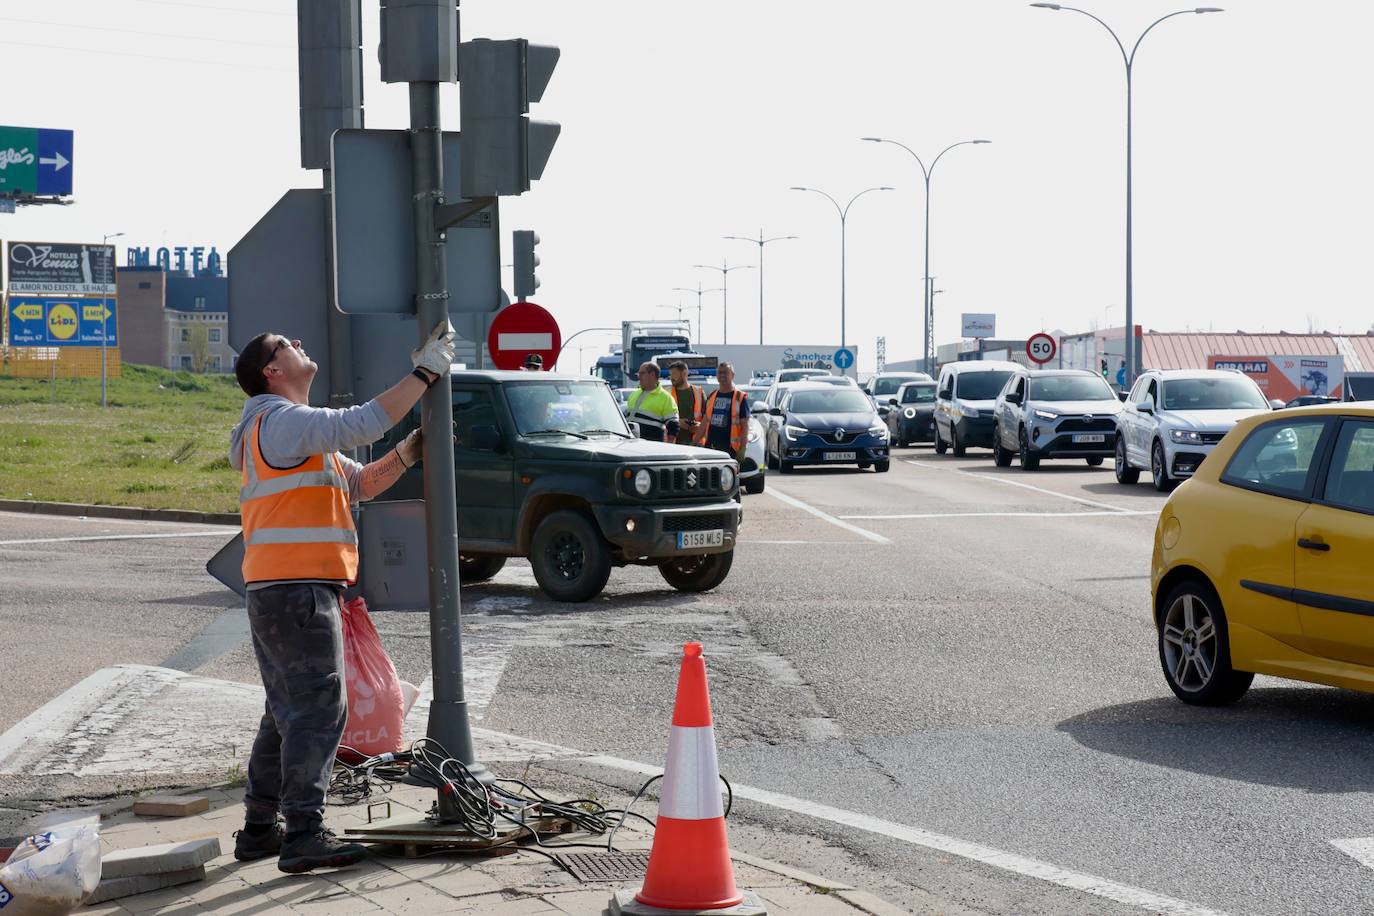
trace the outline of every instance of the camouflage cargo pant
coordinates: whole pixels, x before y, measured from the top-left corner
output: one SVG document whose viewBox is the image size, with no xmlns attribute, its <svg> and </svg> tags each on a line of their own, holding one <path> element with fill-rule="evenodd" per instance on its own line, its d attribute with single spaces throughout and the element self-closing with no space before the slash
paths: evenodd
<svg viewBox="0 0 1374 916">
<path fill-rule="evenodd" d="M 266 709 L 253 745 L 247 771 L 246 820 L 250 823 L 270 823 L 280 810 L 288 831 L 315 831 L 321 826 L 327 789 L 335 755 L 345 727 L 346 706 L 339 590 L 328 585 L 282 584 L 248 592 L 247 608 L 252 640 L 266 694 Z"/>
</svg>

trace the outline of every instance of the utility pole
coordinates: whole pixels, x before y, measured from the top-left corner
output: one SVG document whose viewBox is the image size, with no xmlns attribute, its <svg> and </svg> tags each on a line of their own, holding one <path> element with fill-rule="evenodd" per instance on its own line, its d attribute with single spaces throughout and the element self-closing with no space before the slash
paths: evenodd
<svg viewBox="0 0 1374 916">
<path fill-rule="evenodd" d="M 107 346 L 109 322 L 110 316 L 106 316 L 102 319 L 101 342 L 101 408 L 107 408 Z M 102 236 L 102 250 L 110 239 L 125 236 L 124 231 Z M 111 257 L 112 270 L 117 270 L 114 266 L 114 258 L 112 252 Z M 102 300 L 101 304 L 102 310 L 106 307 Z"/>
<path fill-rule="evenodd" d="M 696 329 L 698 337 L 704 337 L 704 332 L 702 322 L 702 296 L 706 293 L 720 291 L 724 288 L 703 289 L 700 281 L 695 289 L 678 287 L 673 288 L 674 291 L 687 292 L 696 294 L 698 299 L 697 312 L 697 322 Z M 704 341 L 698 340 L 697 343 L 701 343 Z"/>
<path fill-rule="evenodd" d="M 757 244 L 759 248 L 758 274 L 759 278 L 759 345 L 764 344 L 764 246 L 771 242 L 794 239 L 798 236 L 788 236 L 768 238 L 764 238 L 762 228 L 760 228 L 758 238 L 734 236 L 724 236 L 728 240 L 740 240 Z"/>
<path fill-rule="evenodd" d="M 700 269 L 707 269 L 719 271 L 722 275 L 722 285 L 720 289 L 723 293 L 722 338 L 722 344 L 728 344 L 728 272 L 740 269 L 753 269 L 753 265 L 745 265 L 729 266 L 727 261 L 723 259 L 721 267 L 699 264 L 693 266 Z"/>
</svg>

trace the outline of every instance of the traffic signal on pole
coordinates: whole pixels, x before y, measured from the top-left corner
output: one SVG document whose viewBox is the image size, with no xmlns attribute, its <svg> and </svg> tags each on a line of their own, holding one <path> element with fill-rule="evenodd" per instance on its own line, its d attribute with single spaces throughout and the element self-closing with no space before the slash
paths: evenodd
<svg viewBox="0 0 1374 916">
<path fill-rule="evenodd" d="M 540 262 L 536 249 L 539 243 L 539 236 L 533 230 L 514 230 L 513 235 L 514 289 L 517 300 L 524 301 L 534 294 L 540 284 L 535 270 Z"/>
<path fill-rule="evenodd" d="M 301 154 L 302 169 L 330 168 L 330 139 L 337 129 L 363 128 L 363 98 L 361 32 L 361 10 L 359 0 L 298 0 L 298 64 Z"/>
<path fill-rule="evenodd" d="M 456 0 L 382 0 L 378 53 L 382 82 L 454 82 L 458 76 L 458 5 Z"/>
<path fill-rule="evenodd" d="M 531 181 L 540 179 L 562 127 L 556 122 L 529 119 L 529 104 L 541 100 L 561 54 L 557 47 L 531 44 L 524 39 L 498 40 L 480 39 L 460 44 L 460 126 L 463 150 L 460 186 L 464 198 L 517 195 L 530 190 Z"/>
</svg>

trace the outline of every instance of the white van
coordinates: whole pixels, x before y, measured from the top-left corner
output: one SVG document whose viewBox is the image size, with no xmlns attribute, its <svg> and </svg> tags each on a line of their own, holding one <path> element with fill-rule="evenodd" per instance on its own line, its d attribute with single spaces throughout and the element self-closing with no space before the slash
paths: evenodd
<svg viewBox="0 0 1374 916">
<path fill-rule="evenodd" d="M 935 412 L 935 452 L 944 455 L 950 448 L 956 456 L 964 456 L 966 447 L 992 448 L 995 425 L 995 401 L 1007 381 L 1013 374 L 1024 371 L 1020 365 L 1007 361 L 972 361 L 949 362 L 940 369 Z"/>
</svg>

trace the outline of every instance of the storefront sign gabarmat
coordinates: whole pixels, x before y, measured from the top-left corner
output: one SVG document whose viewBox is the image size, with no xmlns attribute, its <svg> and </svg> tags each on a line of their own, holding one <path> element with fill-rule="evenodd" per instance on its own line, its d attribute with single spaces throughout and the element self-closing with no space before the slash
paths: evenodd
<svg viewBox="0 0 1374 916">
<path fill-rule="evenodd" d="M 1302 395 L 1342 397 L 1344 382 L 1344 357 L 1332 355 L 1228 356 L 1209 356 L 1209 368 L 1239 371 L 1255 380 L 1268 398 L 1286 402 Z"/>
</svg>

